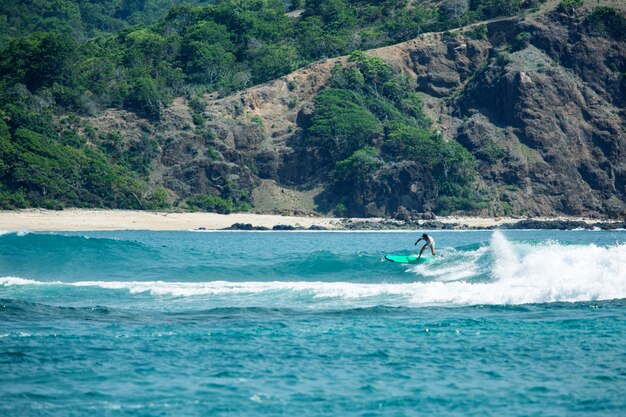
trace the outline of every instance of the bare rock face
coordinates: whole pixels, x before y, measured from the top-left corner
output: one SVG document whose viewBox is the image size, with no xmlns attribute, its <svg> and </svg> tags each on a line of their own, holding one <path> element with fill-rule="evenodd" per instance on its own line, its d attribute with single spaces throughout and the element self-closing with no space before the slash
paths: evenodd
<svg viewBox="0 0 626 417">
<path fill-rule="evenodd" d="M 520 24 L 520 30 L 533 34 L 533 45 L 545 52 L 548 56 L 560 65 L 572 71 L 595 92 L 607 101 L 623 110 L 626 105 L 626 82 L 621 74 L 626 72 L 626 44 L 597 35 L 583 14 L 572 17 L 564 14 L 552 13 Z"/>
<path fill-rule="evenodd" d="M 330 209 L 341 203 L 347 206 L 351 215 L 359 217 L 379 217 L 401 213 L 406 217 L 412 212 L 429 212 L 433 210 L 436 204 L 437 190 L 433 176 L 423 165 L 409 161 L 402 161 L 388 164 L 380 172 L 371 175 L 363 181 L 356 183 L 351 187 L 343 187 L 339 193 L 331 188 L 321 195 L 318 203 L 323 207 Z"/>
<path fill-rule="evenodd" d="M 457 117 L 472 116 L 457 129 L 458 140 L 479 158 L 483 179 L 494 188 L 506 188 L 502 193 L 505 201 L 520 213 L 540 214 L 590 214 L 605 213 L 613 217 L 622 215 L 626 210 L 625 168 L 626 136 L 623 129 L 623 109 L 615 106 L 624 98 L 607 89 L 607 84 L 586 73 L 602 74 L 606 72 L 606 61 L 597 59 L 600 51 L 607 49 L 608 40 L 587 35 L 584 25 L 575 23 L 559 28 L 560 15 L 551 15 L 554 20 L 549 24 L 543 22 L 547 17 L 541 18 L 542 24 L 524 25 L 519 29 L 533 30 L 537 37 L 539 46 L 546 46 L 547 50 L 540 49 L 534 45 L 492 61 L 484 70 L 480 71 L 454 104 Z M 575 35 L 584 46 L 580 63 L 566 52 L 570 41 Z M 557 64 L 551 54 L 566 54 L 574 71 Z M 626 61 L 626 50 L 623 45 L 616 44 L 612 51 Z"/>
<path fill-rule="evenodd" d="M 369 183 L 366 190 L 378 208 L 384 209 L 384 214 L 391 214 L 402 210 L 400 209 L 422 212 L 432 211 L 434 202 L 437 196 L 437 189 L 435 185 L 435 181 L 430 172 L 423 169 L 422 165 L 407 161 L 402 161 L 388 166 Z"/>
<path fill-rule="evenodd" d="M 368 54 L 379 57 L 389 63 L 396 71 L 405 73 L 416 80 L 418 91 L 439 98 L 445 97 L 454 89 L 462 87 L 465 82 L 487 59 L 491 45 L 487 40 L 479 41 L 470 39 L 466 37 L 440 33 L 424 34 L 414 40 L 392 46 L 369 51 Z"/>
<path fill-rule="evenodd" d="M 485 42 L 480 42 L 465 38 L 454 37 L 448 42 L 443 41 L 431 46 L 414 50 L 410 55 L 417 82 L 418 90 L 430 95 L 441 98 L 449 94 L 451 90 L 461 87 L 470 75 L 474 73 L 487 58 L 488 46 Z"/>
</svg>

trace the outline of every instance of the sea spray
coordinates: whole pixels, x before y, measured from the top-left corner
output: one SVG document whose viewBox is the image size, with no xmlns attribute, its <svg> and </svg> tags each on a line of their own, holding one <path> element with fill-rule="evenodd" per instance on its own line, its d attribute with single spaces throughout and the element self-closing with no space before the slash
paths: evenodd
<svg viewBox="0 0 626 417">
<path fill-rule="evenodd" d="M 415 275 L 420 281 L 427 280 L 446 282 L 465 280 L 479 281 L 485 274 L 489 267 L 484 258 L 489 248 L 485 246 L 480 246 L 475 249 L 442 248 L 434 259 L 425 264 L 413 266 L 407 270 Z"/>
<path fill-rule="evenodd" d="M 574 244 L 566 245 L 550 240 L 531 244 L 523 243 L 516 245 L 508 241 L 501 232 L 494 232 L 491 245 L 494 255 L 494 280 L 511 294 L 519 293 L 519 301 L 526 299 L 531 302 L 579 301 L 605 299 L 617 299 L 626 297 L 626 245 L 622 244 L 600 247 L 594 244 Z"/>
</svg>

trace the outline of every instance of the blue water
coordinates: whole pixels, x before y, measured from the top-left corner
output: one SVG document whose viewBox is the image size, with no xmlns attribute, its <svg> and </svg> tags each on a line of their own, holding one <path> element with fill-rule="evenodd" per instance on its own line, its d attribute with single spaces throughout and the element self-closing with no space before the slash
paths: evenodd
<svg viewBox="0 0 626 417">
<path fill-rule="evenodd" d="M 136 232 L 43 233 L 0 234 L 0 416 L 401 416 L 424 415 L 467 416 L 626 416 L 626 232 L 546 231 L 472 232 L 435 232 L 437 257 L 425 265 L 405 266 L 383 261 L 384 254 L 411 254 L 418 233 L 242 232 Z"/>
</svg>

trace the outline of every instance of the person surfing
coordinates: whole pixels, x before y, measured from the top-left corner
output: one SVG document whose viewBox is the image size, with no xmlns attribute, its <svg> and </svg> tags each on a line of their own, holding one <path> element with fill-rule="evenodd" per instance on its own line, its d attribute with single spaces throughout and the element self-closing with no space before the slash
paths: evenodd
<svg viewBox="0 0 626 417">
<path fill-rule="evenodd" d="M 425 233 L 415 242 L 414 246 L 418 244 L 421 240 L 425 240 L 425 244 L 421 249 L 417 258 L 418 259 L 420 259 L 424 251 L 428 248 L 430 248 L 433 256 L 435 256 L 435 240 L 430 236 Z"/>
</svg>

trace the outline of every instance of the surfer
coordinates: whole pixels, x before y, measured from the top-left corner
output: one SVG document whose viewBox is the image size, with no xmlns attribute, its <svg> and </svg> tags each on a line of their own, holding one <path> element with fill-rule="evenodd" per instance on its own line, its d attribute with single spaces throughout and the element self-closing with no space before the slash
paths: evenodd
<svg viewBox="0 0 626 417">
<path fill-rule="evenodd" d="M 435 240 L 431 237 L 428 235 L 424 233 L 421 237 L 421 238 L 416 241 L 415 244 L 416 246 L 422 239 L 426 242 L 425 244 L 420 251 L 419 255 L 417 259 L 421 258 L 423 252 L 428 248 L 430 248 L 433 256 L 435 256 Z"/>
</svg>

